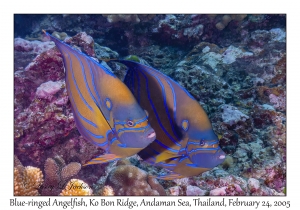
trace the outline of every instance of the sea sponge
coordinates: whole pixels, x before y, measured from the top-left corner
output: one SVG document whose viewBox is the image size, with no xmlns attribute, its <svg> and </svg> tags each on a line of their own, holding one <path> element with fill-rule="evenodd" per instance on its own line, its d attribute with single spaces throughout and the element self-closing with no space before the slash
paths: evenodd
<svg viewBox="0 0 300 210">
<path fill-rule="evenodd" d="M 148 178 L 148 174 L 144 171 L 132 165 L 120 165 L 113 169 L 108 176 L 105 185 L 111 186 L 116 195 L 128 195 L 126 196 L 133 195 L 137 196 L 148 195 L 165 195 L 165 192 L 160 184 L 155 180 Z"/>
<path fill-rule="evenodd" d="M 83 181 L 79 179 L 71 179 L 67 184 L 65 188 L 64 188 L 60 194 L 62 196 L 85 196 L 92 195 L 92 190 L 89 186 L 88 184 Z"/>
</svg>

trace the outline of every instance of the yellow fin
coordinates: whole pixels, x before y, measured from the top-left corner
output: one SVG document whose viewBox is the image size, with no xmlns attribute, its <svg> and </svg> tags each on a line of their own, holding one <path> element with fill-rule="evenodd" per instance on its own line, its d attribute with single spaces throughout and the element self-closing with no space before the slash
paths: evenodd
<svg viewBox="0 0 300 210">
<path fill-rule="evenodd" d="M 100 164 L 114 161 L 120 159 L 120 157 L 114 154 L 106 154 L 99 156 L 91 160 L 82 166 L 85 166 L 95 164 Z"/>
<path fill-rule="evenodd" d="M 158 155 L 156 157 L 155 163 L 157 163 L 162 162 L 171 158 L 179 157 L 178 156 L 178 154 L 171 153 L 165 152 L 163 152 Z"/>
</svg>

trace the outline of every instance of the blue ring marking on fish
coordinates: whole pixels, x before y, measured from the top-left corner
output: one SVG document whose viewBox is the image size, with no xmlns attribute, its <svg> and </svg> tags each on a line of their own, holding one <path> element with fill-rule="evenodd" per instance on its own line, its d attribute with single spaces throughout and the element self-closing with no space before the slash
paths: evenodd
<svg viewBox="0 0 300 210">
<path fill-rule="evenodd" d="M 174 143 L 178 146 L 181 146 L 181 144 L 180 144 L 176 141 L 174 141 L 172 136 L 168 133 L 162 124 L 160 120 L 154 105 L 153 104 L 152 100 L 151 100 L 148 84 L 148 80 L 145 74 L 141 71 L 142 74 L 146 80 L 147 94 L 149 100 L 153 110 L 156 116 L 157 120 L 159 124 L 162 129 L 171 140 Z"/>
<path fill-rule="evenodd" d="M 181 126 L 182 124 L 182 129 L 185 131 L 187 131 L 189 127 L 189 121 L 187 120 L 183 120 Z M 187 124 L 186 129 L 184 126 L 184 122 L 188 123 Z"/>
<path fill-rule="evenodd" d="M 174 149 L 171 148 L 165 145 L 158 140 L 156 139 L 153 141 L 159 144 L 159 145 L 168 150 L 174 152 L 178 153 L 178 150 Z"/>
<path fill-rule="evenodd" d="M 69 54 L 66 52 L 67 55 L 70 63 L 71 72 L 73 81 L 75 85 L 76 89 L 79 94 L 80 97 L 86 106 L 92 111 L 93 111 L 92 107 L 88 104 L 82 95 L 82 93 L 81 93 L 77 84 L 76 79 L 74 75 L 72 64 L 72 61 Z"/>
<path fill-rule="evenodd" d="M 98 104 L 97 102 L 98 107 L 100 107 L 101 99 L 100 101 L 100 96 L 98 92 L 95 84 L 95 80 L 93 70 L 91 67 L 90 62 L 89 64 L 90 60 L 86 58 L 85 59 L 89 67 L 90 75 L 91 73 L 93 87 L 98 99 Z"/>
<path fill-rule="evenodd" d="M 111 110 L 113 105 L 110 99 L 108 98 L 105 99 L 105 104 L 108 110 L 110 111 Z M 109 102 L 110 106 L 107 105 L 107 102 Z"/>
<path fill-rule="evenodd" d="M 99 107 L 99 106 L 95 98 L 94 99 L 94 95 L 93 95 L 87 82 L 86 75 L 83 64 L 80 58 L 75 54 L 74 54 L 78 60 L 79 60 L 82 71 L 83 76 L 86 87 L 89 93 L 95 104 Z M 86 60 L 85 56 L 84 59 Z"/>
<path fill-rule="evenodd" d="M 184 157 L 180 158 L 179 163 L 180 163 L 184 160 L 188 158 L 188 156 L 182 156 Z"/>
<path fill-rule="evenodd" d="M 176 97 L 175 91 L 171 83 L 167 80 L 166 81 L 169 85 L 169 86 L 171 89 L 173 97 L 173 111 L 174 123 L 176 123 L 176 112 L 177 110 Z"/>
<path fill-rule="evenodd" d="M 117 129 L 117 133 L 119 133 L 125 131 L 131 131 L 129 130 L 135 131 L 144 130 L 149 127 L 150 127 L 149 123 L 147 126 L 136 128 L 122 128 L 118 130 Z"/>
<path fill-rule="evenodd" d="M 194 168 L 200 168 L 202 167 L 198 167 L 196 164 L 192 164 L 186 163 L 186 167 L 187 166 Z"/>
<path fill-rule="evenodd" d="M 216 148 L 202 148 L 192 149 L 192 150 L 188 152 L 188 156 L 189 155 L 192 153 L 199 151 L 210 151 L 214 150 L 218 151 L 220 147 Z"/>
<path fill-rule="evenodd" d="M 143 153 L 146 153 L 147 154 L 147 158 L 144 157 L 143 159 L 148 161 L 149 163 L 151 161 L 151 163 L 155 164 L 155 158 L 152 156 L 154 155 L 148 152 L 144 149 L 140 151 L 141 152 L 138 152 L 142 154 L 141 156 L 143 156 L 146 154 L 143 155 Z M 153 159 L 153 160 L 149 160 L 149 159 Z"/>
<path fill-rule="evenodd" d="M 175 136 L 179 139 L 179 137 L 176 132 L 174 127 L 174 123 L 171 117 L 170 116 L 169 110 L 167 106 L 166 97 L 165 87 L 164 86 L 159 78 L 149 71 L 150 70 L 145 69 L 146 73 L 147 72 L 151 75 L 157 80 L 160 85 L 162 89 L 163 99 L 165 110 L 165 111 L 167 114 L 169 121 L 171 125 L 172 130 Z M 177 139 L 172 138 L 174 143 L 178 146 L 182 146 L 181 145 L 177 143 L 178 142 L 181 142 L 176 140 Z M 174 142 L 173 139 L 174 140 L 177 141 L 175 142 Z"/>
</svg>

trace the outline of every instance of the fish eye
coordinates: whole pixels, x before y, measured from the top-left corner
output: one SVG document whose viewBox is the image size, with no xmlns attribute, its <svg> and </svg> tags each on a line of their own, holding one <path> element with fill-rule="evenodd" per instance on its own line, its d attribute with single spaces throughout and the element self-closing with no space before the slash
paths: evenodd
<svg viewBox="0 0 300 210">
<path fill-rule="evenodd" d="M 128 126 L 130 127 L 134 126 L 134 122 L 130 120 L 128 120 L 127 123 Z"/>
<path fill-rule="evenodd" d="M 204 146 L 205 145 L 205 141 L 203 140 L 204 139 L 200 140 L 200 146 Z"/>
</svg>

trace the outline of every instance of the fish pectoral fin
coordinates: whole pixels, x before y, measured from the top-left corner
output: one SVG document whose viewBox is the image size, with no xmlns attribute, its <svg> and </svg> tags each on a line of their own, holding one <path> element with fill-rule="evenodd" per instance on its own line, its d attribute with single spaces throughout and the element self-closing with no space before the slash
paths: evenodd
<svg viewBox="0 0 300 210">
<path fill-rule="evenodd" d="M 82 166 L 85 166 L 95 164 L 101 164 L 111 162 L 116 160 L 120 160 L 118 159 L 122 158 L 114 154 L 106 154 L 99 156 L 91 160 Z"/>
<path fill-rule="evenodd" d="M 170 173 L 165 175 L 157 176 L 155 178 L 163 180 L 171 180 L 178 179 L 186 177 L 185 176 L 172 172 Z"/>
<path fill-rule="evenodd" d="M 162 162 L 169 159 L 178 157 L 178 154 L 169 153 L 165 152 L 162 153 L 156 156 L 155 164 L 156 163 Z"/>
</svg>

